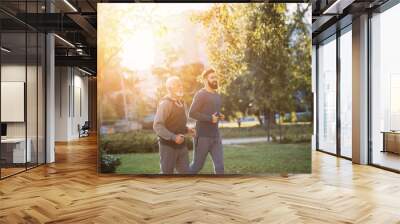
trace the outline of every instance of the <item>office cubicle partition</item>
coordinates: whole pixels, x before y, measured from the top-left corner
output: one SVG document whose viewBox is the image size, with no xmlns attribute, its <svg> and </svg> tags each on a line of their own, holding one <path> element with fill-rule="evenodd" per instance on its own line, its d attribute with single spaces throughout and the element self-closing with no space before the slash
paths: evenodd
<svg viewBox="0 0 400 224">
<path fill-rule="evenodd" d="M 20 18 L 29 13 L 38 13 L 45 12 L 44 1 L 19 1 L 17 5 L 9 1 L 2 1 L 0 4 L 0 19 L 7 22 L 0 23 L 0 44 L 1 48 L 0 61 L 0 103 L 0 120 L 2 128 L 2 134 L 0 148 L 0 178 L 2 179 L 27 170 L 45 163 L 45 77 L 46 39 L 44 33 L 23 22 Z M 12 12 L 6 10 L 16 10 Z"/>
</svg>

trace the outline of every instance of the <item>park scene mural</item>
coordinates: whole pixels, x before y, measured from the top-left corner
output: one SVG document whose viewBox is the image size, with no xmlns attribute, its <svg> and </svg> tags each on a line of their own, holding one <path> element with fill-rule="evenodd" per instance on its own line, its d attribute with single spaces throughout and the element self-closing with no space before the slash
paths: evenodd
<svg viewBox="0 0 400 224">
<path fill-rule="evenodd" d="M 254 174 L 285 173 L 311 173 L 312 102 L 311 79 L 311 5 L 306 3 L 253 3 L 249 4 L 235 3 L 141 3 L 137 4 L 125 3 L 98 3 L 98 80 L 99 152 L 98 160 L 99 172 L 125 174 L 182 174 L 186 175 L 207 174 Z"/>
</svg>

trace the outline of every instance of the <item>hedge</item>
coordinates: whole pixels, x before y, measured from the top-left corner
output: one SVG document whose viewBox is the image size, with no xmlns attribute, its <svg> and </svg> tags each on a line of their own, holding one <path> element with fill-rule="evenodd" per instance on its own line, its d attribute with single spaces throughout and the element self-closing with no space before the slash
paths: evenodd
<svg viewBox="0 0 400 224">
<path fill-rule="evenodd" d="M 142 131 L 134 131 L 123 133 L 118 133 L 102 135 L 100 140 L 100 144 L 101 150 L 108 154 L 134 153 L 149 153 L 158 152 L 158 142 L 157 137 L 154 132 L 150 131 L 140 130 Z M 186 142 L 189 150 L 193 150 L 193 144 L 191 138 L 187 137 Z"/>
</svg>

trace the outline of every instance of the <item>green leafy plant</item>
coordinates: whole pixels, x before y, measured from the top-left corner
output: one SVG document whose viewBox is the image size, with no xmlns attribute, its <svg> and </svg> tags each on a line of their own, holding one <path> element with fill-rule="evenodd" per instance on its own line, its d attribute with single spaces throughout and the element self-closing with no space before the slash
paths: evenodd
<svg viewBox="0 0 400 224">
<path fill-rule="evenodd" d="M 102 154 L 101 161 L 101 172 L 104 173 L 114 173 L 116 169 L 121 163 L 120 159 L 112 155 Z"/>
</svg>

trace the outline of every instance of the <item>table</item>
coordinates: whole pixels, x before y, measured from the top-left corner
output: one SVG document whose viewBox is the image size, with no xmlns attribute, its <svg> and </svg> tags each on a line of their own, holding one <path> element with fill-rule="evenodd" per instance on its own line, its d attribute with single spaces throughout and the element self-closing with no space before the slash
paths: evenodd
<svg viewBox="0 0 400 224">
<path fill-rule="evenodd" d="M 18 164 L 22 163 L 31 162 L 31 145 L 32 143 L 30 138 L 24 139 L 26 138 L 7 138 L 5 139 L 1 139 L 1 158 L 3 161 L 4 159 L 6 164 Z M 28 143 L 25 152 L 25 146 L 26 142 Z"/>
<path fill-rule="evenodd" d="M 382 152 L 390 152 L 398 154 L 400 154 L 400 131 L 384 131 L 380 132 L 383 134 L 383 148 Z"/>
</svg>

